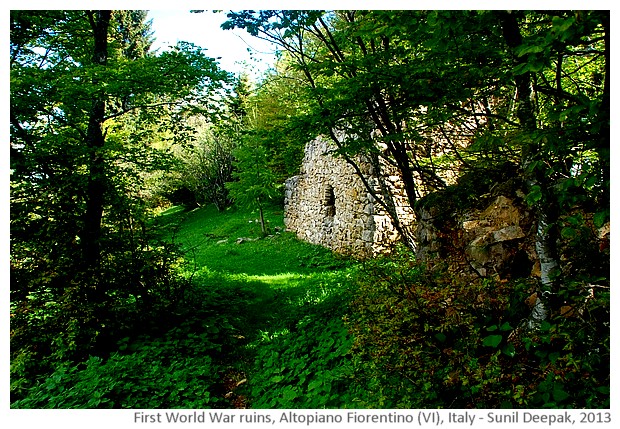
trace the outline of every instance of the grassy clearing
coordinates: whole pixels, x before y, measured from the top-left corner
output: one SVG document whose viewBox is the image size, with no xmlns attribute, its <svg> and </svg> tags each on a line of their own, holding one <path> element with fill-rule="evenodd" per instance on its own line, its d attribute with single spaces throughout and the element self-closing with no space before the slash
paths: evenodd
<svg viewBox="0 0 620 429">
<path fill-rule="evenodd" d="M 343 266 L 344 261 L 325 249 L 299 241 L 293 234 L 283 232 L 284 228 L 281 209 L 265 210 L 265 217 L 271 235 L 260 239 L 261 234 L 257 214 L 233 208 L 221 213 L 212 206 L 186 211 L 181 207 L 175 206 L 162 213 L 158 221 L 163 234 L 169 239 L 180 245 L 190 263 L 188 270 L 205 268 L 209 271 L 232 274 L 244 274 L 250 276 L 274 276 L 286 274 L 310 274 L 327 269 L 335 269 Z M 237 240 L 243 240 L 242 244 L 237 244 Z"/>
<path fill-rule="evenodd" d="M 164 318 L 157 320 L 155 330 L 123 338 L 115 351 L 104 357 L 93 357 L 79 364 L 66 362 L 22 399 L 13 403 L 12 408 L 212 408 L 263 407 L 312 408 L 338 405 L 346 358 L 352 342 L 341 318 L 349 301 L 348 291 L 355 264 L 322 248 L 298 241 L 292 234 L 283 232 L 282 215 L 277 209 L 267 210 L 266 215 L 272 235 L 260 239 L 260 227 L 252 213 L 234 210 L 219 213 L 212 206 L 188 211 L 180 207 L 173 207 L 160 214 L 154 226 L 162 240 L 175 242 L 185 254 L 185 261 L 181 266 L 185 277 L 190 280 L 178 307 Z"/>
<path fill-rule="evenodd" d="M 286 325 L 308 310 L 309 305 L 319 304 L 337 291 L 341 292 L 354 264 L 324 248 L 300 241 L 292 234 L 284 231 L 281 211 L 274 209 L 264 212 L 272 234 L 260 239 L 260 228 L 254 213 L 232 209 L 220 214 L 213 206 L 187 211 L 174 207 L 161 214 L 160 227 L 165 237 L 177 243 L 185 254 L 185 275 L 192 280 L 195 288 L 208 294 L 221 296 L 238 304 L 236 297 L 241 299 L 248 322 L 246 329 L 256 330 L 258 319 L 278 320 L 277 325 Z M 282 326 L 271 326 L 278 330 Z"/>
<path fill-rule="evenodd" d="M 356 266 L 354 262 L 336 255 L 324 248 L 299 241 L 294 235 L 284 231 L 281 210 L 267 210 L 265 214 L 271 235 L 260 239 L 260 229 L 255 214 L 234 209 L 221 213 L 210 207 L 187 211 L 173 207 L 162 214 L 159 221 L 165 235 L 181 246 L 186 255 L 186 276 L 193 278 L 195 302 L 201 302 L 233 325 L 238 340 L 226 360 L 227 374 L 236 379 L 246 379 L 231 397 L 233 406 L 308 407 L 341 406 L 337 397 L 341 392 L 335 380 L 343 375 L 333 369 L 341 367 L 350 347 L 351 340 L 341 319 L 350 300 L 349 292 Z"/>
</svg>

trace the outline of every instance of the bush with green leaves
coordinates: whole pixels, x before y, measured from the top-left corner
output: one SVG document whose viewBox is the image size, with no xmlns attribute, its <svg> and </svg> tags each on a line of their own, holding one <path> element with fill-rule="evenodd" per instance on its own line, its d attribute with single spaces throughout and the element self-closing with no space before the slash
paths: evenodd
<svg viewBox="0 0 620 429">
<path fill-rule="evenodd" d="M 175 246 L 169 244 L 152 242 L 149 247 L 120 238 L 116 241 L 109 240 L 105 245 L 104 259 L 98 269 L 81 273 L 79 264 L 74 263 L 41 272 L 36 276 L 24 273 L 28 265 L 12 268 L 12 280 L 11 315 L 11 399 L 15 400 L 23 398 L 30 386 L 37 384 L 39 379 L 48 375 L 63 362 L 77 362 L 87 359 L 90 354 L 103 356 L 114 350 L 118 340 L 130 332 L 134 334 L 148 332 L 155 323 L 165 323 L 172 307 L 182 299 L 188 282 L 177 272 L 178 256 Z"/>
<path fill-rule="evenodd" d="M 360 407 L 402 408 L 498 408 L 502 407 L 551 408 L 577 407 L 596 408 L 609 406 L 609 294 L 604 289 L 592 295 L 581 293 L 584 282 L 566 285 L 561 299 L 571 302 L 572 318 L 557 311 L 537 330 L 528 331 L 525 322 L 530 311 L 524 302 L 533 287 L 530 281 L 510 282 L 485 279 L 465 281 L 444 268 L 429 269 L 415 262 L 413 257 L 403 254 L 397 257 L 369 262 L 359 281 L 359 290 L 346 324 L 356 339 L 352 351 L 355 367 L 355 376 L 361 386 L 366 386 L 358 398 Z"/>
<path fill-rule="evenodd" d="M 341 408 L 347 404 L 349 381 L 352 369 L 350 362 L 350 350 L 352 339 L 341 319 L 320 320 L 310 317 L 306 317 L 298 323 L 292 331 L 273 336 L 268 343 L 261 346 L 256 357 L 256 373 L 250 381 L 252 404 L 253 408 Z"/>
<path fill-rule="evenodd" d="M 252 355 L 253 364 L 248 369 L 247 397 L 252 408 L 340 408 L 351 406 L 350 388 L 352 371 L 350 350 L 353 340 L 344 323 L 344 316 L 348 311 L 351 294 L 351 282 L 355 268 L 317 273 L 296 286 L 291 285 L 278 290 L 274 303 L 274 314 L 279 317 L 257 333 L 255 339 L 247 346 Z M 326 263 L 331 259 L 326 257 Z"/>
<path fill-rule="evenodd" d="M 158 338 L 146 337 L 133 340 L 125 337 L 119 344 L 119 350 L 105 359 L 93 356 L 86 361 L 77 365 L 66 362 L 39 385 L 32 388 L 24 399 L 14 402 L 12 408 L 189 408 L 209 408 L 226 407 L 218 392 L 223 367 L 218 359 L 223 350 L 224 338 L 230 337 L 232 326 L 223 318 L 212 318 L 198 326 L 195 321 L 184 323 Z"/>
</svg>

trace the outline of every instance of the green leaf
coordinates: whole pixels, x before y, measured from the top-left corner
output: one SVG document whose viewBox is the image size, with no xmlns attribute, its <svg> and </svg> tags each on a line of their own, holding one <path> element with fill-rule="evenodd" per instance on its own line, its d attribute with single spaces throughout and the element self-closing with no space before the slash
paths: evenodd
<svg viewBox="0 0 620 429">
<path fill-rule="evenodd" d="M 483 345 L 488 347 L 497 348 L 502 340 L 502 335 L 489 335 L 483 339 Z"/>
<path fill-rule="evenodd" d="M 311 381 L 308 385 L 308 390 L 310 391 L 315 389 L 323 384 L 323 380 L 321 379 Z"/>
<path fill-rule="evenodd" d="M 601 393 L 607 395 L 611 394 L 610 393 L 610 389 L 609 386 L 601 386 L 596 389 L 596 390 Z"/>
<path fill-rule="evenodd" d="M 516 76 L 517 75 L 523 74 L 529 72 L 529 64 L 527 63 L 523 63 L 519 64 L 513 68 L 513 72 Z"/>
<path fill-rule="evenodd" d="M 542 190 L 540 186 L 538 185 L 534 185 L 526 197 L 526 201 L 529 205 L 533 205 L 542 199 Z"/>
<path fill-rule="evenodd" d="M 593 221 L 596 228 L 601 228 L 607 221 L 609 217 L 609 211 L 606 210 L 601 212 L 597 212 L 593 217 Z"/>
<path fill-rule="evenodd" d="M 427 24 L 431 27 L 437 26 L 438 24 L 438 11 L 430 11 L 427 17 Z"/>
<path fill-rule="evenodd" d="M 556 402 L 560 402 L 565 400 L 569 398 L 569 394 L 565 391 L 564 391 L 560 385 L 555 385 L 552 393 L 553 397 Z"/>
<path fill-rule="evenodd" d="M 512 330 L 512 329 L 511 325 L 507 322 L 505 322 L 499 327 L 500 331 L 508 331 Z"/>
<path fill-rule="evenodd" d="M 278 383 L 282 381 L 284 377 L 282 376 L 277 375 L 272 377 L 271 377 L 270 381 L 273 383 Z"/>
<path fill-rule="evenodd" d="M 561 35 L 567 31 L 574 23 L 576 18 L 574 16 L 564 19 L 555 15 L 552 20 L 553 28 L 556 33 Z"/>
<path fill-rule="evenodd" d="M 287 390 L 286 388 L 283 393 L 283 398 L 288 401 L 292 401 L 293 400 L 299 396 L 297 392 L 291 386 L 287 386 Z"/>
<path fill-rule="evenodd" d="M 584 187 L 587 189 L 590 189 L 594 187 L 598 181 L 599 180 L 597 176 L 593 175 L 586 179 L 584 183 Z"/>
<path fill-rule="evenodd" d="M 578 227 L 583 224 L 583 217 L 580 215 L 575 215 L 573 216 L 567 216 L 565 220 L 569 225 L 576 227 Z"/>
<path fill-rule="evenodd" d="M 526 55 L 526 54 L 543 52 L 546 46 L 542 45 L 529 45 L 529 46 L 524 44 L 524 45 L 519 46 L 516 50 L 519 57 Z"/>
<path fill-rule="evenodd" d="M 576 237 L 577 236 L 577 232 L 574 228 L 570 227 L 563 227 L 561 231 L 561 236 L 566 239 L 572 239 Z"/>
<path fill-rule="evenodd" d="M 516 352 L 515 348 L 513 344 L 507 344 L 507 345 L 503 347 L 502 352 L 506 355 L 512 358 L 513 357 L 515 356 Z"/>
</svg>

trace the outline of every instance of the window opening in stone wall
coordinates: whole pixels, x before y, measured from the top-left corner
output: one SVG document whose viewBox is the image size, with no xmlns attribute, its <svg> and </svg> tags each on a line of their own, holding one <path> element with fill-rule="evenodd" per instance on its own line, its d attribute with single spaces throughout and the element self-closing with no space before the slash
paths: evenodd
<svg viewBox="0 0 620 429">
<path fill-rule="evenodd" d="M 333 188 L 331 185 L 327 185 L 324 192 L 323 203 L 324 208 L 325 206 L 326 217 L 330 218 L 334 217 L 336 213 L 335 202 L 335 196 Z"/>
</svg>

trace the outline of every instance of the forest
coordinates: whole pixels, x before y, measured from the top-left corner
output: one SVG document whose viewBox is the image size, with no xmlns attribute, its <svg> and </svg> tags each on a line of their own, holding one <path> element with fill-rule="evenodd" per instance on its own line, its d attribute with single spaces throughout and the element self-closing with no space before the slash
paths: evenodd
<svg viewBox="0 0 620 429">
<path fill-rule="evenodd" d="M 11 10 L 10 23 L 10 408 L 262 409 L 563 408 L 605 409 L 610 405 L 610 11 L 343 10 L 248 10 L 227 12 L 222 30 L 243 29 L 248 36 L 270 41 L 277 49 L 277 61 L 258 79 L 224 70 L 202 47 L 184 41 L 168 49 L 152 50 L 154 34 L 145 10 Z M 337 253 L 299 239 L 284 223 L 284 182 L 301 171 L 305 145 L 320 135 L 335 146 L 333 153 L 353 168 L 401 237 L 387 253 L 370 257 Z M 462 230 L 498 196 L 509 196 L 520 209 L 518 237 L 494 238 L 512 252 L 506 266 L 475 269 Z M 382 180 L 373 187 L 361 171 L 360 158 L 369 159 L 375 172 L 390 171 L 417 222 L 405 223 L 393 186 Z M 489 259 L 493 242 L 478 248 Z M 424 240 L 432 226 L 433 246 Z"/>
</svg>

